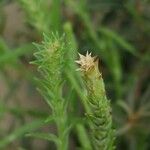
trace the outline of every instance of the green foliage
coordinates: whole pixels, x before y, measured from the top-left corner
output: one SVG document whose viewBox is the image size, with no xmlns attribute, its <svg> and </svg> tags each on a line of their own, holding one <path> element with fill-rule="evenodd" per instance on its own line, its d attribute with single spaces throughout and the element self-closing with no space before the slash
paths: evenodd
<svg viewBox="0 0 150 150">
<path fill-rule="evenodd" d="M 54 135 L 49 135 L 43 136 L 43 132 L 42 134 L 33 134 L 34 136 L 46 138 L 49 140 L 54 140 L 59 150 L 66 150 L 68 146 L 68 136 L 69 128 L 67 110 L 67 102 L 63 97 L 62 93 L 63 93 L 64 80 L 62 76 L 63 76 L 64 64 L 65 49 L 65 45 L 63 41 L 63 37 L 61 38 L 60 39 L 58 34 L 54 35 L 53 33 L 51 37 L 44 35 L 44 40 L 42 44 L 43 45 L 39 45 L 35 44 L 38 50 L 39 51 L 35 53 L 35 56 L 37 60 L 34 61 L 34 64 L 38 65 L 38 68 L 42 78 L 39 79 L 39 83 L 41 86 L 40 91 L 44 97 L 48 105 L 51 107 L 52 111 L 52 115 L 57 127 L 57 130 L 58 138 L 54 138 Z"/>
<path fill-rule="evenodd" d="M 45 33 L 49 32 L 50 28 L 54 31 L 59 30 L 60 28 L 60 11 L 61 1 L 59 0 L 53 0 L 50 2 L 46 0 L 33 0 L 29 1 L 23 0 L 18 0 L 21 4 L 21 5 L 24 9 L 28 17 L 28 20 L 30 24 L 34 26 L 37 30 L 38 31 L 41 33 L 44 31 Z M 49 13 L 49 9 L 51 9 L 51 13 Z"/>
<path fill-rule="evenodd" d="M 111 122 L 111 115 L 109 115 L 110 105 L 109 100 L 105 99 L 111 99 L 112 113 L 113 122 L 117 137 L 115 141 L 116 145 L 116 149 L 131 150 L 148 150 L 150 146 L 149 142 L 150 134 L 150 106 L 149 99 L 150 95 L 149 76 L 150 49 L 149 40 L 150 35 L 149 8 L 149 1 L 145 0 L 141 1 L 137 0 L 116 1 L 106 0 L 67 0 L 63 1 L 59 0 L 1 0 L 0 3 L 0 149 L 16 149 L 25 150 L 40 149 L 41 143 L 36 141 L 36 137 L 42 140 L 48 140 L 48 145 L 44 144 L 44 149 L 55 149 L 50 141 L 54 142 L 59 147 L 64 139 L 64 145 L 68 145 L 68 149 L 78 149 L 89 150 L 96 149 L 92 146 L 99 144 L 93 144 L 96 138 L 90 138 L 102 134 L 102 129 L 95 133 L 93 128 L 103 128 L 106 134 L 106 126 L 112 133 L 112 122 L 110 126 L 105 122 Z M 98 91 L 100 91 L 99 86 L 104 81 L 97 79 L 87 84 L 82 81 L 90 79 L 80 77 L 80 72 L 76 70 L 77 66 L 74 62 L 77 58 L 77 53 L 85 54 L 87 50 L 100 59 L 100 65 L 99 69 L 104 75 L 107 98 L 102 98 Z M 101 114 L 105 114 L 104 116 L 98 115 L 106 125 L 104 126 L 96 126 L 98 117 L 93 117 L 97 114 L 96 109 Z M 36 58 L 35 62 L 39 68 L 39 72 L 35 72 L 35 66 L 29 63 L 34 59 L 33 56 L 34 51 Z M 91 93 L 87 87 L 92 87 L 92 82 L 97 88 Z M 49 47 L 56 50 L 58 45 L 59 47 L 56 55 L 52 51 L 48 51 Z M 34 44 L 38 47 L 36 49 L 31 42 L 40 43 L 43 39 L 43 44 Z M 49 33 L 58 31 L 59 35 L 53 35 Z M 41 93 L 42 97 L 36 90 L 36 86 Z M 58 37 L 65 32 L 65 37 Z M 46 132 L 47 128 L 46 124 L 51 131 Z M 43 103 L 43 97 L 44 97 L 47 103 Z M 95 105 L 91 103 L 96 98 Z M 44 40 L 42 36 L 43 32 L 45 33 Z M 97 104 L 100 98 L 101 105 Z M 107 108 L 101 110 L 101 106 Z M 39 79 L 33 80 L 35 76 Z M 109 143 L 109 141 L 103 140 Z"/>
<path fill-rule="evenodd" d="M 18 138 L 22 137 L 23 134 L 27 133 L 36 129 L 37 128 L 42 127 L 40 126 L 44 125 L 44 121 L 43 119 L 41 120 L 36 120 L 23 126 L 20 128 L 15 130 L 9 135 L 4 138 L 0 141 L 0 148 L 2 148 L 9 144 L 10 143 Z"/>
<path fill-rule="evenodd" d="M 65 68 L 65 62 L 64 57 L 66 53 L 66 46 L 64 42 L 64 38 L 59 38 L 58 34 L 54 35 L 53 33 L 51 37 L 44 35 L 44 40 L 41 45 L 35 44 L 38 50 L 35 54 L 36 60 L 32 63 L 38 65 L 38 69 L 42 77 L 39 80 L 40 91 L 48 104 L 52 110 L 52 117 L 55 122 L 57 127 L 58 137 L 54 138 L 54 134 L 36 133 L 30 134 L 32 136 L 49 140 L 53 140 L 57 146 L 58 149 L 67 149 L 69 127 L 68 122 L 67 107 L 67 100 L 63 98 L 63 93 L 64 79 L 62 75 L 66 72 L 68 76 L 67 69 L 69 68 L 72 74 L 74 71 L 70 69 L 75 68 L 72 61 L 70 60 L 71 65 Z M 110 105 L 106 97 L 105 92 L 103 80 L 98 70 L 98 66 L 94 66 L 92 72 L 85 72 L 85 80 L 88 93 L 87 98 L 87 106 L 92 114 L 87 114 L 90 119 L 90 126 L 92 130 L 92 137 L 93 147 L 98 150 L 99 149 L 113 149 L 114 143 L 114 138 L 112 126 L 112 122 Z M 84 138 L 81 141 L 87 138 L 84 134 L 84 129 L 81 125 L 77 125 L 78 132 L 82 132 L 80 138 Z M 69 28 L 69 24 L 66 24 L 65 29 Z M 89 149 L 90 145 L 85 147 L 83 143 L 83 147 Z M 71 77 L 73 79 L 73 73 Z"/>
</svg>

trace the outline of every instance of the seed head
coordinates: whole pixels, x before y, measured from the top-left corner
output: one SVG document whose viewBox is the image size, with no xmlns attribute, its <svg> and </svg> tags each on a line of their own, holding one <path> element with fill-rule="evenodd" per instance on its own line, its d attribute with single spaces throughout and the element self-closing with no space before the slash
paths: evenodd
<svg viewBox="0 0 150 150">
<path fill-rule="evenodd" d="M 87 52 L 85 56 L 80 54 L 79 52 L 79 55 L 80 59 L 76 61 L 74 61 L 80 65 L 80 68 L 77 70 L 80 70 L 84 72 L 87 72 L 93 68 L 94 68 L 95 64 L 95 61 L 96 57 L 92 57 L 90 52 L 89 54 L 87 50 Z"/>
</svg>

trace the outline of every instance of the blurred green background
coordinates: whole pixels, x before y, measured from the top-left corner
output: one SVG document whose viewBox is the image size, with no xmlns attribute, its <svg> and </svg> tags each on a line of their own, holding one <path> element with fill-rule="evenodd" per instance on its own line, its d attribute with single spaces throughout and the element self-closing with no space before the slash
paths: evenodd
<svg viewBox="0 0 150 150">
<path fill-rule="evenodd" d="M 100 58 L 100 67 L 102 71 L 108 97 L 111 100 L 113 112 L 114 125 L 117 131 L 117 135 L 116 142 L 118 150 L 146 150 L 150 149 L 150 65 L 150 0 L 0 0 L 0 149 L 9 150 L 40 150 L 55 149 L 52 143 L 47 142 L 43 140 L 39 140 L 29 137 L 25 137 L 24 134 L 38 128 L 43 124 L 43 120 L 50 112 L 41 95 L 37 92 L 34 78 L 37 74 L 35 66 L 28 63 L 34 59 L 33 54 L 36 50 L 32 43 L 33 42 L 41 43 L 43 31 L 48 34 L 57 31 L 61 34 L 65 33 L 69 37 L 67 42 L 71 42 L 71 46 L 75 49 L 73 53 L 79 52 L 84 55 L 87 50 Z M 72 133 L 70 137 L 70 149 L 73 150 L 79 147 L 77 137 Z M 47 126 L 41 129 L 47 132 L 56 130 L 55 127 Z"/>
</svg>

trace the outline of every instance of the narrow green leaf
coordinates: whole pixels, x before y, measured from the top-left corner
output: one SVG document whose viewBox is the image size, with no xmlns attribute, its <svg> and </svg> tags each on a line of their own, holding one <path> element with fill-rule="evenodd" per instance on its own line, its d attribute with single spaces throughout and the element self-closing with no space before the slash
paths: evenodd
<svg viewBox="0 0 150 150">
<path fill-rule="evenodd" d="M 56 135 L 49 133 L 50 134 L 46 133 L 30 133 L 25 136 L 28 136 L 38 138 L 45 140 L 52 141 L 56 143 L 56 145 L 59 141 L 59 140 Z"/>
<path fill-rule="evenodd" d="M 136 56 L 137 56 L 137 52 L 135 48 L 133 47 L 135 46 L 133 46 L 122 37 L 120 35 L 113 31 L 109 29 L 104 27 L 100 27 L 99 31 L 101 31 L 99 32 L 107 36 L 108 37 L 110 37 L 112 39 L 123 48 L 125 48 L 123 49 L 131 53 Z"/>
<path fill-rule="evenodd" d="M 6 146 L 17 139 L 17 138 L 21 138 L 22 137 L 27 133 L 32 131 L 44 125 L 45 123 L 46 125 L 45 120 L 46 119 L 39 119 L 41 120 L 36 120 L 30 123 L 26 124 L 19 128 L 13 131 L 13 132 L 2 139 L 0 139 L 0 149 L 4 148 Z"/>
<path fill-rule="evenodd" d="M 32 52 L 33 48 L 33 45 L 31 44 L 26 44 L 22 46 L 18 48 L 17 48 L 14 50 L 7 52 L 2 55 L 0 55 L 0 65 L 4 64 L 5 63 L 9 63 L 13 61 L 16 61 L 19 57 L 29 53 Z"/>
</svg>

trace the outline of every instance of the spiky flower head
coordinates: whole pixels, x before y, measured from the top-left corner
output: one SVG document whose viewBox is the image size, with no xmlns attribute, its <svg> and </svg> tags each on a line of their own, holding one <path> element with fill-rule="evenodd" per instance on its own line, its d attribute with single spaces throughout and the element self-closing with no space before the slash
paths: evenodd
<svg viewBox="0 0 150 150">
<path fill-rule="evenodd" d="M 96 66 L 96 57 L 92 57 L 90 52 L 89 54 L 87 50 L 87 52 L 85 56 L 80 54 L 79 52 L 79 55 L 80 59 L 76 61 L 74 61 L 80 65 L 80 68 L 77 70 L 80 70 L 84 72 L 88 72 L 89 71 Z"/>
<path fill-rule="evenodd" d="M 93 144 L 95 150 L 113 150 L 114 148 L 114 131 L 112 127 L 112 120 L 110 103 L 108 100 L 106 95 L 104 82 L 100 71 L 98 65 L 98 59 L 95 58 L 97 57 L 93 57 L 90 55 L 92 54 L 87 52 L 85 56 L 80 54 L 79 53 L 80 60 L 76 61 L 80 66 L 81 67 L 77 70 L 81 70 L 83 77 L 82 75 L 85 85 L 85 87 L 87 91 L 87 97 L 86 101 L 90 110 L 91 111 L 87 112 L 87 117 L 89 121 L 89 126 L 91 130 L 91 136 Z"/>
</svg>

